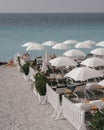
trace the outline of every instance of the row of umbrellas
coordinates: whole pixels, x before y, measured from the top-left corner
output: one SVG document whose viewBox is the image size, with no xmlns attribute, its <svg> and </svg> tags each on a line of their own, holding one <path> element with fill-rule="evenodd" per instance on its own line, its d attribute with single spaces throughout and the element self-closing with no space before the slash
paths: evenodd
<svg viewBox="0 0 104 130">
<path fill-rule="evenodd" d="M 64 43 L 58 43 L 54 41 L 48 41 L 43 43 L 42 45 L 48 46 L 52 46 L 53 49 L 66 49 L 70 48 L 69 45 L 73 45 L 76 44 L 75 47 L 76 48 L 91 48 L 92 44 L 93 46 L 95 42 L 96 44 L 96 42 L 90 40 L 82 42 L 79 42 L 75 40 L 68 40 L 66 41 L 62 42 Z"/>
<path fill-rule="evenodd" d="M 51 64 L 54 66 L 60 67 L 60 65 L 63 66 L 68 66 L 68 65 L 72 66 L 76 66 L 76 64 L 74 60 L 72 62 L 72 59 L 71 58 L 75 58 L 81 57 L 85 57 L 86 55 L 85 53 L 81 51 L 76 49 L 72 49 L 72 50 L 67 51 L 62 55 L 67 56 L 69 56 L 67 57 L 61 57 L 55 58 L 55 59 L 51 61 Z M 64 48 L 66 44 L 67 45 L 68 45 L 69 42 L 71 44 L 72 43 L 74 44 L 78 42 L 74 40 L 69 40 L 64 42 L 65 44 L 58 44 L 54 41 L 48 41 L 44 43 L 42 45 L 37 43 L 31 42 L 26 43 L 21 46 L 23 47 L 27 47 L 26 50 L 42 50 L 44 49 L 43 45 L 44 45 L 50 45 L 50 46 L 54 45 L 53 48 L 57 47 L 55 48 L 57 48 L 58 45 L 60 49 Z M 89 67 L 95 67 L 104 65 L 104 60 L 96 57 L 92 57 L 92 58 L 87 59 L 81 62 L 81 64 L 86 66 Z M 98 48 L 91 51 L 92 54 L 100 55 L 104 55 L 104 48 Z M 95 42 L 91 41 L 86 41 L 85 43 L 95 44 Z M 70 58 L 69 57 L 70 57 L 72 57 Z"/>
<path fill-rule="evenodd" d="M 84 43 L 90 46 L 93 45 L 97 44 L 96 43 L 95 41 L 89 40 L 81 42 L 74 40 L 66 40 L 68 41 L 64 41 L 62 44 L 70 45 L 73 44 L 71 45 L 79 43 L 77 44 L 83 44 Z M 54 41 L 48 41 L 46 42 L 45 42 L 41 45 L 52 46 L 56 44 L 58 43 Z M 86 47 L 87 47 L 87 46 L 86 45 Z"/>
<path fill-rule="evenodd" d="M 50 62 L 52 66 L 60 67 L 67 66 L 77 66 L 77 62 L 75 62 L 72 58 L 68 57 L 66 57 L 60 56 L 62 57 L 57 57 L 49 61 Z M 103 59 L 96 57 L 92 57 L 87 59 L 86 59 L 81 62 L 80 64 L 85 66 L 93 68 L 101 66 L 104 66 L 104 59 Z"/>
<path fill-rule="evenodd" d="M 75 80 L 76 81 L 86 81 L 88 79 L 98 77 L 103 77 L 103 73 L 99 72 L 100 71 L 93 69 L 95 68 L 89 68 L 89 67 L 104 66 L 104 60 L 96 57 L 91 57 L 93 58 L 89 58 L 81 62 L 81 64 L 88 66 L 86 67 L 77 67 L 65 75 L 65 77 L 69 77 Z M 51 62 L 51 65 L 56 67 L 69 66 L 76 66 L 77 64 L 74 60 L 68 57 L 59 57 L 55 58 L 49 61 L 50 64 Z"/>
<path fill-rule="evenodd" d="M 65 75 L 65 77 L 69 77 L 75 80 L 76 81 L 85 81 L 89 79 L 99 77 L 103 77 L 103 73 L 102 73 L 97 70 L 91 68 L 85 67 L 79 67 L 77 68 L 76 68 L 71 71 Z"/>
<path fill-rule="evenodd" d="M 76 48 L 91 48 L 92 45 L 100 46 L 104 46 L 104 41 L 98 43 L 98 44 L 94 41 L 90 40 L 82 41 L 84 42 L 79 42 L 75 40 L 69 40 L 65 41 L 61 43 L 59 43 L 55 41 L 47 41 L 43 43 L 42 44 L 42 45 L 47 46 L 53 46 L 58 44 L 58 45 L 62 44 L 67 45 L 75 45 Z M 22 45 L 23 47 L 26 46 L 34 44 L 32 43 L 34 42 L 29 42 Z"/>
<path fill-rule="evenodd" d="M 89 79 L 99 77 L 103 77 L 103 73 L 102 73 L 97 70 L 93 68 L 85 67 L 77 67 L 75 68 L 70 71 L 65 75 L 63 76 L 65 77 L 69 77 L 75 80 L 76 81 L 85 81 Z M 68 57 L 59 57 L 55 58 L 49 61 L 49 64 L 50 62 L 52 66 L 60 67 L 65 66 L 76 66 L 77 63 L 75 61 Z M 104 60 L 103 60 L 99 58 L 98 59 L 100 63 L 100 59 L 103 63 L 104 66 Z M 93 63 L 93 59 L 92 61 L 91 58 L 85 60 L 89 60 L 90 59 Z M 96 60 L 95 58 L 95 65 L 97 61 Z"/>
<path fill-rule="evenodd" d="M 61 44 L 70 45 L 75 45 L 75 48 L 91 48 L 93 45 L 100 46 L 104 47 L 104 41 L 102 41 L 98 43 L 96 43 L 96 42 L 91 40 L 87 40 L 82 42 L 79 42 L 75 40 L 69 40 L 65 41 Z M 55 41 L 49 41 L 45 42 L 41 45 L 49 46 L 53 46 L 57 44 L 59 44 Z"/>
<path fill-rule="evenodd" d="M 77 41 L 71 40 L 67 41 L 65 41 L 65 42 L 61 44 L 62 43 L 57 43 L 54 41 L 48 41 L 42 44 L 37 43 L 33 42 L 28 42 L 22 45 L 22 47 L 28 47 L 26 49 L 27 51 L 34 50 L 43 50 L 44 49 L 44 45 L 52 46 L 53 49 L 61 49 L 59 50 L 69 49 L 70 48 L 68 43 L 71 43 L 69 44 L 73 43 L 73 44 L 77 43 Z M 64 53 L 63 55 L 72 57 L 73 56 L 75 55 L 76 56 L 75 54 L 79 54 L 77 55 L 85 57 L 87 55 L 85 53 L 79 50 L 73 49 L 75 50 L 70 50 Z M 75 45 L 76 47 L 77 45 L 77 49 L 79 45 L 80 46 L 79 49 L 80 47 L 85 48 L 85 47 L 88 48 L 95 44 L 95 42 L 90 40 L 83 42 L 81 42 Z M 95 49 L 90 52 L 90 53 L 96 55 L 104 55 L 104 48 L 97 48 Z M 104 42 L 101 42 L 98 44 L 102 43 L 103 45 Z"/>
<path fill-rule="evenodd" d="M 65 77 L 69 77 L 75 80 L 76 81 L 84 81 L 91 78 L 98 77 L 102 77 L 103 75 L 102 73 L 94 69 L 90 68 L 87 68 L 89 67 L 93 67 L 100 66 L 104 65 L 104 60 L 96 57 L 91 57 L 93 58 L 89 58 L 81 62 L 81 64 L 82 64 L 86 66 L 88 67 L 80 67 L 74 69 L 65 75 Z M 60 67 L 61 66 L 76 66 L 77 64 L 72 58 L 66 57 L 64 57 L 66 56 L 70 56 L 71 57 L 76 56 L 80 55 L 78 56 L 84 56 L 85 58 L 86 54 L 85 53 L 79 50 L 73 49 L 74 50 L 70 50 L 64 53 L 65 56 L 60 57 L 55 58 L 49 61 L 50 62 L 52 66 Z M 25 46 L 27 47 L 26 50 L 43 50 L 44 48 L 44 46 L 43 45 L 46 45 L 53 46 L 52 48 L 55 49 L 65 49 L 65 47 L 69 48 L 69 46 L 68 45 L 72 43 L 72 42 L 72 41 L 65 41 L 63 44 L 56 43 L 56 42 L 49 41 L 42 44 L 35 43 L 33 42 L 29 42 L 21 46 L 25 47 Z M 90 52 L 93 54 L 101 55 L 104 55 L 104 49 L 102 48 L 98 48 L 93 50 Z M 97 43 L 94 42 L 86 41 L 86 42 L 85 46 L 86 44 L 87 46 L 91 46 Z M 82 45 L 83 45 L 85 44 L 81 43 L 78 43 L 78 44 L 75 43 L 77 43 L 77 41 L 73 41 L 73 42 L 73 44 L 76 44 L 76 47 L 79 44 Z M 88 44 L 89 43 L 91 44 Z"/>
<path fill-rule="evenodd" d="M 28 42 L 24 44 L 23 43 L 22 47 L 28 47 L 26 49 L 27 51 L 34 50 L 43 50 L 44 48 L 41 44 L 33 42 Z"/>
</svg>

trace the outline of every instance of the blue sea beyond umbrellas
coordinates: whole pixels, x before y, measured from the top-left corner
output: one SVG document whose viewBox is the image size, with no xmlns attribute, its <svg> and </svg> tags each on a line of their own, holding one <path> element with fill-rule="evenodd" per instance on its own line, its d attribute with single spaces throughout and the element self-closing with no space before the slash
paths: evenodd
<svg viewBox="0 0 104 130">
<path fill-rule="evenodd" d="M 26 52 L 25 48 L 21 47 L 24 43 L 31 41 L 36 42 L 41 44 L 46 41 L 52 40 L 60 43 L 66 40 L 74 39 L 80 42 L 87 40 L 92 40 L 98 42 L 103 41 L 104 39 L 104 13 L 53 13 L 28 13 L 30 14 L 24 13 L 26 14 L 20 13 L 21 14 L 15 13 L 10 14 L 2 13 L 4 14 L 0 14 L 0 61 L 6 61 L 13 57 L 16 53 L 22 53 Z M 65 50 L 58 50 L 50 49 L 50 47 L 46 48 L 49 54 L 54 53 L 57 55 L 59 55 L 65 52 Z M 45 50 L 41 51 L 34 51 L 30 52 L 34 57 L 39 55 L 42 56 L 45 52 Z M 85 52 L 88 53 L 90 52 L 90 49 L 84 49 Z"/>
</svg>

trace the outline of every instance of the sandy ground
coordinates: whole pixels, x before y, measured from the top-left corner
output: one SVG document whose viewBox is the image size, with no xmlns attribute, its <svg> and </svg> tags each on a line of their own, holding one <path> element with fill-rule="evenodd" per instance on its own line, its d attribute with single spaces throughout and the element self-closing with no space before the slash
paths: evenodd
<svg viewBox="0 0 104 130">
<path fill-rule="evenodd" d="M 31 82 L 29 81 L 25 81 L 22 73 L 18 71 L 16 67 L 10 67 L 0 66 L 0 130 L 74 130 L 72 126 L 67 120 L 63 119 L 59 120 L 55 120 L 51 117 L 53 112 L 53 109 L 51 105 L 49 104 L 43 105 L 39 104 L 38 100 L 34 93 L 32 91 L 31 86 Z"/>
</svg>

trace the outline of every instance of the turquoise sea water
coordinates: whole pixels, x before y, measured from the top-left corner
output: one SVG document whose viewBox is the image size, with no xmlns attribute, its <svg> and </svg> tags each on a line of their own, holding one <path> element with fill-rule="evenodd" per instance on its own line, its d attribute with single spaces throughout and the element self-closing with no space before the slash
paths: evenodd
<svg viewBox="0 0 104 130">
<path fill-rule="evenodd" d="M 56 14 L 44 13 L 39 13 L 35 14 L 31 13 L 33 14 L 0 14 L 0 61 L 3 61 L 8 60 L 14 56 L 17 52 L 20 53 L 26 52 L 25 49 L 20 46 L 26 42 L 32 41 L 40 43 L 40 44 L 44 42 L 49 40 L 53 40 L 59 42 L 63 42 L 63 41 L 72 39 L 77 40 L 80 42 L 86 40 L 93 40 L 97 42 L 103 41 L 104 39 L 104 13 L 68 13 L 60 14 L 54 13 Z M 47 47 L 48 53 L 55 53 L 59 55 L 66 51 L 63 51 L 53 50 Z M 34 56 L 41 55 L 43 55 L 45 51 L 31 51 L 33 52 L 28 52 L 30 53 Z M 87 54 L 91 50 L 85 50 Z"/>
</svg>

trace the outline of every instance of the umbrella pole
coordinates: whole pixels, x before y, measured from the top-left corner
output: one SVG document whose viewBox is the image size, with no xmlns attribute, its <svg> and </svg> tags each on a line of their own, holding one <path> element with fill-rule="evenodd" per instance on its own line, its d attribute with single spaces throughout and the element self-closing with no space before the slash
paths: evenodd
<svg viewBox="0 0 104 130">
<path fill-rule="evenodd" d="M 32 52 L 30 52 L 30 55 L 32 61 Z"/>
</svg>

